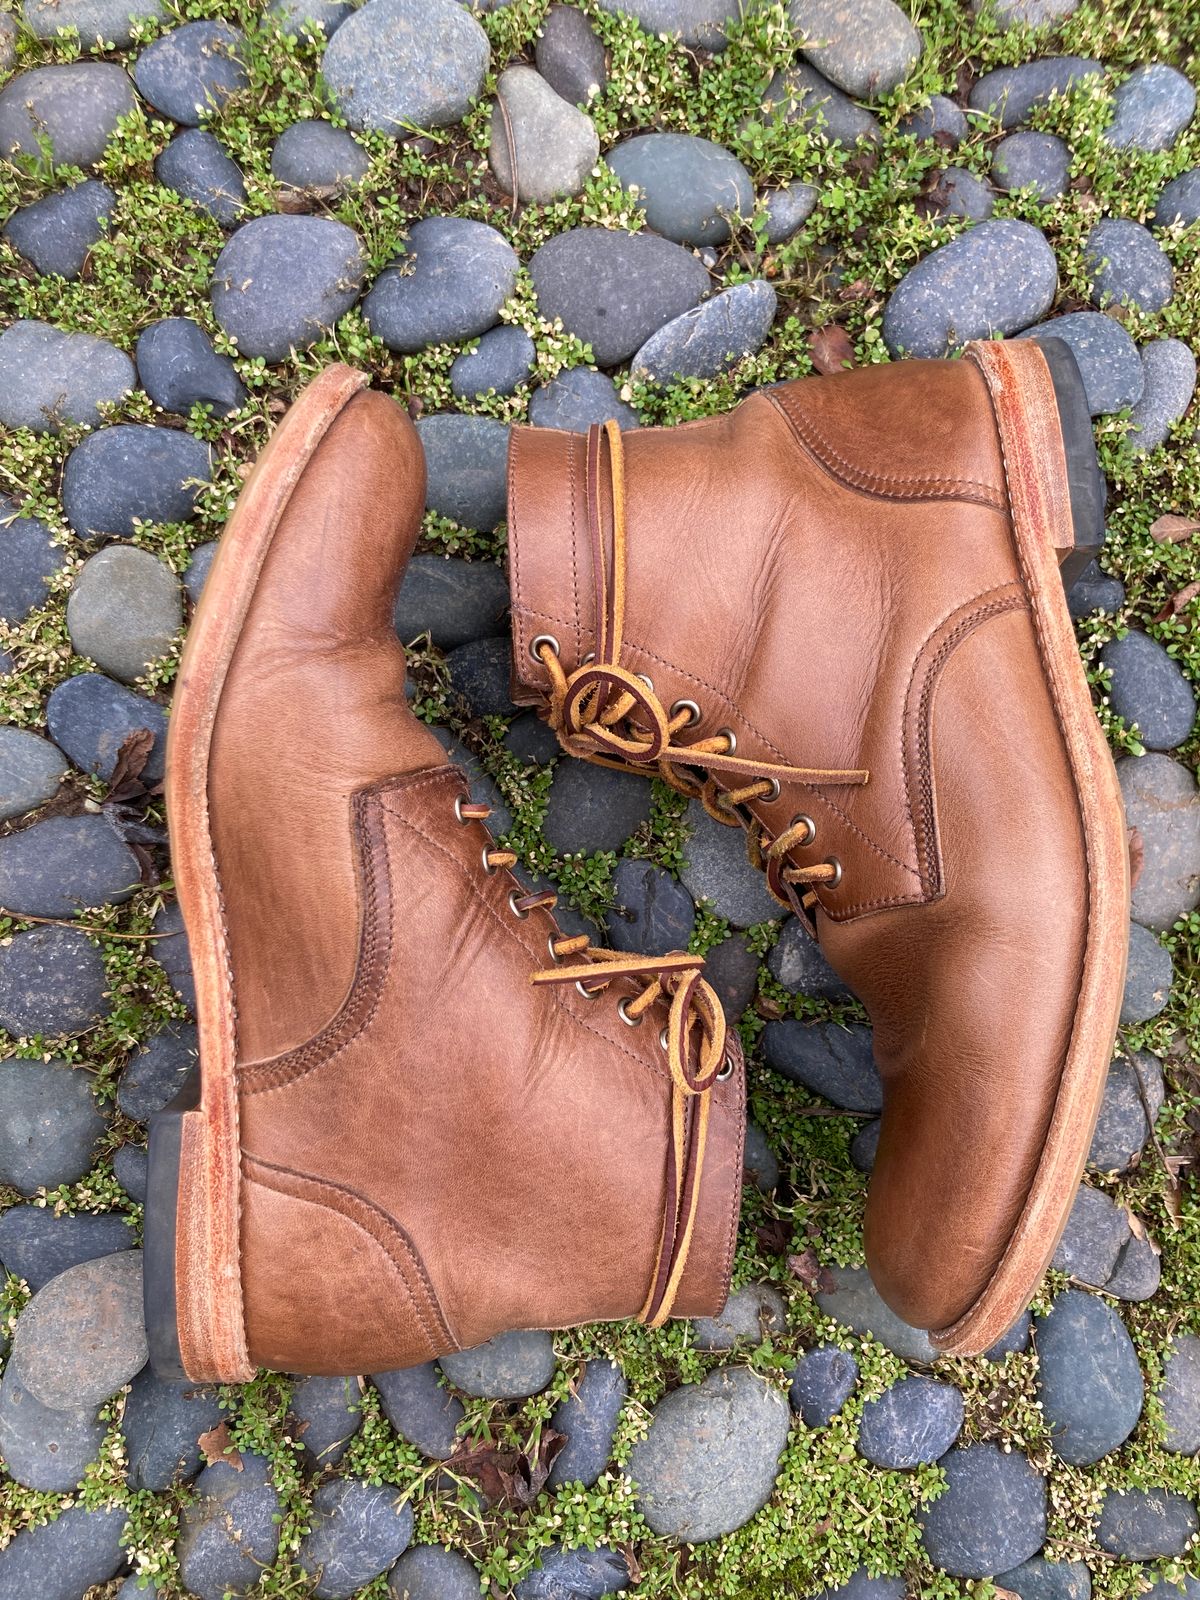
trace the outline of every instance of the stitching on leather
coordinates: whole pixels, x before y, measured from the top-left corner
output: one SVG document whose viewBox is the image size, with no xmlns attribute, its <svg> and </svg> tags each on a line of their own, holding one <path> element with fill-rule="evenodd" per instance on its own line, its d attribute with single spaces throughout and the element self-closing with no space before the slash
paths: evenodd
<svg viewBox="0 0 1200 1600">
<path fill-rule="evenodd" d="M 526 646 L 525 630 L 521 615 L 524 610 L 520 566 L 520 541 L 517 530 L 516 506 L 518 502 L 515 492 L 516 462 L 519 435 L 514 430 L 510 437 L 507 461 L 507 497 L 510 582 L 516 603 L 512 609 L 514 632 L 514 653 L 523 652 Z"/>
<path fill-rule="evenodd" d="M 576 474 L 577 435 L 571 433 L 568 447 L 567 480 L 567 496 L 570 507 L 571 526 L 570 531 L 572 574 L 572 592 L 574 611 L 574 644 L 576 660 L 581 653 L 582 629 L 580 609 L 577 540 Z"/>
<path fill-rule="evenodd" d="M 791 426 L 800 442 L 822 467 L 847 487 L 880 498 L 900 499 L 928 497 L 958 499 L 984 503 L 996 509 L 1003 509 L 1003 494 L 994 486 L 977 480 L 957 478 L 916 477 L 899 474 L 873 473 L 853 464 L 819 431 L 812 419 L 800 411 L 792 396 L 773 392 L 766 396 Z M 969 490 L 982 491 L 974 495 Z"/>
<path fill-rule="evenodd" d="M 301 1188 L 308 1186 L 331 1198 L 320 1199 L 291 1192 L 280 1183 L 273 1183 L 247 1172 L 246 1180 L 291 1198 L 317 1205 L 334 1213 L 368 1236 L 386 1255 L 418 1319 L 431 1353 L 439 1344 L 428 1319 L 431 1308 L 437 1319 L 438 1331 L 454 1349 L 461 1348 L 450 1330 L 440 1303 L 419 1255 L 401 1224 L 387 1212 L 353 1189 L 294 1169 L 267 1162 L 246 1152 L 243 1157 L 247 1165 L 278 1178 L 290 1178 Z M 428 1301 L 428 1307 L 414 1294 L 406 1273 L 387 1241 L 348 1209 L 346 1201 L 360 1205 L 372 1219 L 378 1219 L 401 1245 Z"/>
</svg>

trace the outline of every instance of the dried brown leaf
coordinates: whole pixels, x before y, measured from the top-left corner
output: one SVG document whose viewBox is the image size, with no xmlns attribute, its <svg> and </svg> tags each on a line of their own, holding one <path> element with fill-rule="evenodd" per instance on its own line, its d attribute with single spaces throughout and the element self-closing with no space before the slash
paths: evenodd
<svg viewBox="0 0 1200 1600">
<path fill-rule="evenodd" d="M 228 1420 L 224 1420 L 214 1428 L 198 1437 L 198 1444 L 207 1463 L 211 1465 L 219 1461 L 224 1461 L 238 1471 L 244 1470 L 241 1455 L 232 1444 Z"/>
<path fill-rule="evenodd" d="M 812 1293 L 829 1293 L 835 1288 L 835 1282 L 831 1273 L 821 1265 L 813 1249 L 809 1248 L 800 1253 L 789 1255 L 787 1264 L 790 1272 Z"/>
<path fill-rule="evenodd" d="M 815 368 L 823 375 L 831 375 L 855 366 L 853 348 L 845 328 L 837 323 L 813 331 L 809 338 L 810 354 Z"/>
<path fill-rule="evenodd" d="M 1159 543 L 1177 543 L 1189 538 L 1200 531 L 1200 521 L 1176 513 L 1166 513 L 1155 520 L 1151 525 L 1149 531 L 1152 538 Z"/>
<path fill-rule="evenodd" d="M 139 728 L 131 731 L 124 739 L 118 751 L 106 798 L 110 802 L 121 802 L 145 796 L 146 790 L 141 778 L 154 743 L 154 732 L 148 728 Z"/>
</svg>

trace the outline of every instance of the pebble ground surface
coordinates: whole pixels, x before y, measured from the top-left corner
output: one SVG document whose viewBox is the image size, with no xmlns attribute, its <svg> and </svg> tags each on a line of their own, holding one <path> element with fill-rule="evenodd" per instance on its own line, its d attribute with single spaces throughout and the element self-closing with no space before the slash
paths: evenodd
<svg viewBox="0 0 1200 1600">
<path fill-rule="evenodd" d="M 735 4 L 730 0 L 493 0 L 476 8 L 436 0 L 9 0 L 0 15 L 0 1033 L 0 1600 L 221 1596 L 504 1597 L 1022 1596 L 1022 1600 L 1200 1596 L 1200 978 L 1200 840 L 1195 689 L 1200 679 L 1200 414 L 1193 399 L 1200 334 L 1200 19 L 1189 0 L 949 0 Z M 503 462 L 509 425 L 666 424 L 727 409 L 754 386 L 840 366 L 951 352 L 964 338 L 1050 333 L 1068 340 L 1079 360 L 1110 492 L 1105 549 L 1069 595 L 1082 653 L 1118 764 L 1138 873 L 1123 1026 L 1084 1186 L 1032 1312 L 985 1358 L 947 1361 L 881 1306 L 862 1267 L 861 1216 L 882 1101 L 864 1012 L 744 861 L 742 838 L 657 786 L 558 757 L 545 728 L 508 701 Z M 148 1369 L 139 1295 L 147 1123 L 195 1066 L 194 992 L 170 872 L 159 780 L 177 651 L 245 468 L 303 382 L 335 358 L 361 366 L 416 415 L 431 474 L 423 542 L 396 611 L 416 710 L 435 725 L 531 878 L 560 887 L 563 925 L 642 951 L 697 947 L 748 1045 L 752 1112 L 734 1294 L 722 1316 L 651 1332 L 629 1325 L 507 1336 L 429 1367 L 346 1380 L 263 1375 L 241 1389 L 160 1383 Z"/>
</svg>

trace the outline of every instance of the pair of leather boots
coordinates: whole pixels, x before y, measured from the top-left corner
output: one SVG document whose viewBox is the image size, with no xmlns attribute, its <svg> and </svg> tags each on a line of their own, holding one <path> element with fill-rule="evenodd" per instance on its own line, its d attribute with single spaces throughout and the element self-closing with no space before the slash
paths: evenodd
<svg viewBox="0 0 1200 1600">
<path fill-rule="evenodd" d="M 751 857 L 869 1010 L 886 1102 L 866 1218 L 866 1258 L 884 1300 L 949 1353 L 986 1349 L 1024 1308 L 1057 1242 L 1079 1180 L 1104 1085 L 1123 984 L 1128 915 L 1127 849 L 1119 793 L 1076 650 L 1062 582 L 1099 543 L 1104 494 L 1078 374 L 1062 345 L 974 344 L 960 361 L 915 361 L 786 384 L 752 395 L 730 414 L 669 429 L 513 430 L 508 481 L 514 700 L 539 708 L 571 755 L 658 775 L 746 834 Z M 147 1318 L 156 1368 L 198 1379 L 247 1380 L 257 1367 L 343 1375 L 417 1364 L 509 1329 L 717 1313 L 726 1298 L 738 1220 L 745 1107 L 742 1049 L 695 955 L 618 955 L 558 929 L 552 894 L 526 888 L 437 739 L 408 709 L 392 607 L 425 505 L 423 452 L 404 409 L 338 366 L 313 381 L 283 421 L 245 486 L 193 621 L 171 713 L 167 796 L 176 880 L 196 977 L 201 1069 L 192 1088 L 152 1124 L 146 1251 Z"/>
</svg>

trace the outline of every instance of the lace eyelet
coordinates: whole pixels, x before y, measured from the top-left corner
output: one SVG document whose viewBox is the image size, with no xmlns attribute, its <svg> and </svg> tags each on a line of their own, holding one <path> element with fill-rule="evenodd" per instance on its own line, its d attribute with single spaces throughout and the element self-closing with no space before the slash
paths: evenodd
<svg viewBox="0 0 1200 1600">
<path fill-rule="evenodd" d="M 659 1039 L 660 1046 L 664 1051 L 668 1051 L 668 1032 L 666 1026 L 660 1030 Z"/>
<path fill-rule="evenodd" d="M 550 957 L 554 964 L 560 964 L 564 958 L 557 953 L 555 949 L 556 935 L 549 935 L 547 938 L 547 946 Z"/>
<path fill-rule="evenodd" d="M 651 677 L 644 673 L 634 674 L 646 687 L 650 693 L 654 693 L 654 683 Z"/>
<path fill-rule="evenodd" d="M 528 650 L 530 656 L 538 665 L 542 664 L 539 649 L 542 645 L 549 645 L 556 658 L 561 654 L 559 642 L 555 636 L 547 634 L 538 634 L 530 643 Z"/>
<path fill-rule="evenodd" d="M 766 781 L 768 781 L 771 787 L 768 793 L 761 797 L 764 803 L 771 803 L 778 799 L 781 791 L 781 786 L 779 780 L 774 778 Z"/>
<path fill-rule="evenodd" d="M 729 755 L 735 754 L 737 749 L 737 738 L 735 733 L 730 729 L 725 726 L 717 730 L 716 736 L 725 738 L 728 747 L 725 753 Z"/>
<path fill-rule="evenodd" d="M 687 699 L 680 699 L 673 703 L 670 709 L 669 717 L 671 721 L 685 709 L 689 714 L 689 722 L 683 726 L 691 727 L 695 725 L 701 721 L 702 715 L 700 708 L 695 701 Z"/>
<path fill-rule="evenodd" d="M 798 814 L 791 819 L 789 830 L 802 824 L 807 827 L 807 833 L 804 839 L 797 841 L 795 847 L 809 847 L 815 840 L 817 830 L 814 820 L 806 814 Z"/>
<path fill-rule="evenodd" d="M 465 800 L 462 795 L 456 795 L 454 802 L 454 813 L 457 821 L 462 825 L 468 825 L 471 820 L 463 816 L 462 809 Z"/>
<path fill-rule="evenodd" d="M 623 997 L 618 1003 L 616 1009 L 621 1020 L 630 1027 L 640 1027 L 644 1019 L 642 1016 L 631 1016 L 628 1011 L 628 1001 Z"/>
<path fill-rule="evenodd" d="M 508 900 L 510 909 L 514 916 L 522 920 L 528 917 L 529 913 L 528 909 L 521 909 L 517 903 L 520 897 L 517 889 L 509 892 Z"/>
<path fill-rule="evenodd" d="M 592 664 L 596 659 L 594 651 L 588 651 L 581 659 L 580 665 L 585 666 Z"/>
<path fill-rule="evenodd" d="M 835 889 L 840 885 L 843 875 L 843 869 L 842 864 L 836 856 L 830 856 L 825 863 L 834 869 L 834 876 L 830 879 L 825 881 L 822 887 L 829 889 Z"/>
<path fill-rule="evenodd" d="M 727 1055 L 724 1064 L 715 1077 L 715 1082 L 725 1082 L 733 1075 L 734 1067 L 734 1062 L 731 1055 Z"/>
<path fill-rule="evenodd" d="M 500 869 L 491 864 L 488 858 L 492 848 L 490 845 L 485 845 L 481 852 L 481 859 L 485 872 L 490 876 L 495 874 Z"/>
<path fill-rule="evenodd" d="M 585 985 L 581 980 L 577 980 L 575 986 L 580 995 L 586 1000 L 593 1001 L 599 998 L 602 992 L 601 988 L 589 989 Z"/>
</svg>

